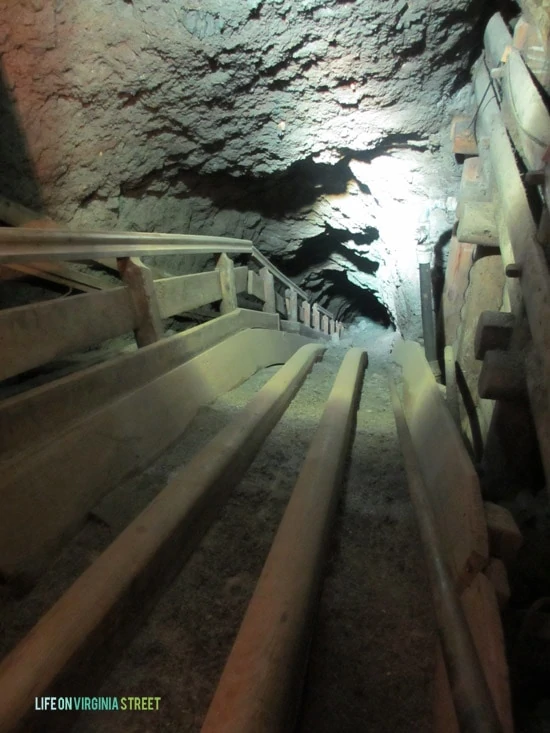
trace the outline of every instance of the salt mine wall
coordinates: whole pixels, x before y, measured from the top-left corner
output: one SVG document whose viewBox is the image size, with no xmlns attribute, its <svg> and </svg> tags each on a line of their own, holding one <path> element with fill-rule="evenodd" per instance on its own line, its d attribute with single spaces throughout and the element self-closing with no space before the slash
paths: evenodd
<svg viewBox="0 0 550 733">
<path fill-rule="evenodd" d="M 454 218 L 454 201 L 459 173 L 450 150 L 449 127 L 452 114 L 471 107 L 468 70 L 479 49 L 480 32 L 490 4 L 469 1 L 265 0 L 164 0 L 72 0 L 0 0 L 0 127 L 3 131 L 0 193 L 72 227 L 199 233 L 249 238 L 280 267 L 344 319 L 364 314 L 417 337 L 420 309 L 415 245 L 421 231 L 434 251 L 434 265 L 441 260 Z"/>
</svg>

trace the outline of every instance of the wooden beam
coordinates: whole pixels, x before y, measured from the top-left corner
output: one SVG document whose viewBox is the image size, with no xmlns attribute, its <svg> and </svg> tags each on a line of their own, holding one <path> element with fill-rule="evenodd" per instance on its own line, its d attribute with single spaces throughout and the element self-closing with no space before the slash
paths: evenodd
<svg viewBox="0 0 550 733">
<path fill-rule="evenodd" d="M 25 714 L 32 711 L 35 696 L 41 696 L 65 675 L 65 680 L 96 663 L 108 642 L 121 633 L 125 618 L 134 617 L 144 605 L 150 607 L 149 599 L 181 568 L 254 458 L 259 448 L 282 414 L 324 349 L 317 345 L 308 345 L 298 351 L 302 338 L 278 332 L 268 332 L 271 348 L 267 349 L 269 357 L 288 361 L 235 418 L 179 471 L 159 494 L 80 577 L 0 665 L 0 730 L 6 731 L 25 724 Z M 240 347 L 250 345 L 253 356 L 248 362 L 247 371 L 256 366 L 259 354 L 254 344 L 258 335 L 245 332 L 235 337 Z M 237 365 L 247 360 L 246 349 L 239 357 L 220 364 L 221 373 L 229 373 L 234 366 L 242 377 L 243 371 Z M 167 398 L 161 412 L 167 413 Z"/>
<path fill-rule="evenodd" d="M 122 355 L 4 400 L 0 402 L 0 460 L 5 461 L 32 445 L 35 450 L 41 442 L 48 441 L 76 421 L 111 402 L 161 376 L 226 338 L 244 329 L 253 328 L 279 330 L 279 317 L 274 314 L 267 314 L 257 311 L 237 309 L 231 313 L 212 320 L 133 352 Z"/>
<path fill-rule="evenodd" d="M 479 379 L 478 391 L 480 396 L 486 399 L 510 401 L 525 401 L 528 395 L 525 368 L 525 356 L 520 352 L 491 350 L 485 353 Z"/>
<path fill-rule="evenodd" d="M 306 300 L 302 302 L 301 311 L 301 320 L 306 327 L 311 327 L 311 304 Z"/>
<path fill-rule="evenodd" d="M 491 202 L 492 198 L 492 189 L 491 184 L 487 179 L 482 160 L 480 157 L 466 158 L 463 165 L 461 181 L 457 201 L 456 215 L 458 220 L 462 218 L 464 211 L 464 207 L 467 202 Z"/>
<path fill-rule="evenodd" d="M 319 307 L 317 303 L 314 303 L 312 307 L 312 328 L 317 331 L 320 331 L 321 320 L 321 316 Z"/>
<path fill-rule="evenodd" d="M 287 291 L 288 303 L 288 316 L 289 320 L 294 322 L 298 322 L 298 295 L 297 291 L 293 288 L 289 288 Z"/>
<path fill-rule="evenodd" d="M 472 267 L 476 244 L 459 242 L 456 237 L 452 237 L 447 265 L 442 298 L 443 330 L 446 345 L 453 345 L 457 339 L 461 316 L 469 283 L 470 268 Z"/>
<path fill-rule="evenodd" d="M 478 150 L 472 123 L 473 114 L 470 116 L 455 116 L 452 121 L 451 128 L 451 136 L 453 153 L 459 155 L 477 155 Z"/>
<path fill-rule="evenodd" d="M 342 486 L 343 472 L 352 441 L 354 421 L 367 359 L 364 350 L 356 348 L 348 351 L 340 368 L 280 525 L 202 727 L 201 733 L 257 733 L 262 730 L 287 731 L 298 702 L 303 682 L 316 605 L 321 591 L 321 581 L 330 545 L 330 531 Z"/>
<path fill-rule="evenodd" d="M 457 233 L 457 238 L 462 242 L 466 242 L 481 245 L 495 247 L 499 246 L 497 227 L 495 216 L 495 208 L 493 202 L 482 202 L 468 201 L 464 203 L 463 212 L 458 224 Z"/>
<path fill-rule="evenodd" d="M 0 481 L 0 574 L 23 585 L 36 577 L 62 542 L 78 529 L 87 513 L 97 501 L 130 473 L 143 468 L 178 437 L 201 407 L 248 378 L 260 368 L 277 363 L 284 363 L 304 341 L 300 335 L 253 329 L 242 331 L 154 380 L 87 415 L 51 440 L 5 464 Z"/>
<path fill-rule="evenodd" d="M 523 543 L 523 538 L 520 530 L 512 514 L 507 508 L 491 502 L 485 501 L 484 507 L 489 536 L 489 543 L 491 555 L 495 557 L 500 558 L 507 564 L 511 564 L 515 561 L 517 554 Z"/>
<path fill-rule="evenodd" d="M 164 331 L 152 273 L 138 258 L 119 258 L 118 265 L 121 277 L 128 289 L 134 308 L 136 324 L 134 331 L 138 346 L 143 347 L 155 342 L 162 338 Z"/>
<path fill-rule="evenodd" d="M 41 219 L 42 215 L 30 209 L 3 196 L 0 196 L 0 220 L 11 226 L 22 226 L 27 223 L 37 219 Z"/>
<path fill-rule="evenodd" d="M 125 334 L 135 329 L 138 325 L 127 288 L 121 287 L 109 290 L 46 301 L 0 311 L 0 341 L 3 357 L 0 361 L 0 380 L 13 376 L 72 353 L 98 344 L 108 339 Z"/>
<path fill-rule="evenodd" d="M 285 298 L 276 292 L 275 294 L 276 310 L 281 315 L 286 317 L 287 314 Z"/>
<path fill-rule="evenodd" d="M 248 284 L 248 267 L 244 266 L 234 267 L 235 285 L 236 293 L 246 292 Z"/>
<path fill-rule="evenodd" d="M 176 254 L 180 253 L 193 254 L 241 253 L 252 252 L 252 243 L 248 240 L 193 235 L 132 232 L 120 232 L 72 231 L 64 229 L 44 229 L 0 228 L 0 263 L 23 262 L 37 261 L 46 259 L 67 260 L 94 260 L 113 257 L 139 257 L 149 255 Z"/>
<path fill-rule="evenodd" d="M 248 270 L 248 281 L 247 292 L 262 301 L 264 301 L 265 295 L 265 291 L 263 282 L 260 276 L 252 270 Z"/>
<path fill-rule="evenodd" d="M 223 252 L 217 263 L 216 268 L 219 274 L 219 279 L 222 296 L 220 307 L 220 312 L 225 315 L 237 308 L 237 299 L 234 268 L 234 262 Z"/>
<path fill-rule="evenodd" d="M 394 360 L 403 368 L 405 414 L 426 487 L 437 524 L 437 530 L 442 542 L 457 588 L 463 588 L 469 585 L 478 572 L 487 564 L 489 556 L 487 529 L 478 477 L 459 432 L 449 412 L 420 346 L 414 342 L 397 342 L 393 354 Z M 434 450 L 434 435 L 436 439 L 436 450 Z"/>
<path fill-rule="evenodd" d="M 184 313 L 220 300 L 222 296 L 219 270 L 201 273 L 165 278 L 155 281 L 155 286 L 161 317 L 164 319 L 176 314 Z"/>
<path fill-rule="evenodd" d="M 480 313 L 476 330 L 474 347 L 476 359 L 482 360 L 486 352 L 490 350 L 499 350 L 506 351 L 510 346 L 513 330 L 516 322 L 516 318 L 512 313 L 493 311 L 484 311 Z"/>
<path fill-rule="evenodd" d="M 260 270 L 260 276 L 263 282 L 264 290 L 263 299 L 264 301 L 263 312 L 277 313 L 277 306 L 276 295 L 274 285 L 274 277 L 270 270 L 266 267 L 265 267 Z"/>
</svg>

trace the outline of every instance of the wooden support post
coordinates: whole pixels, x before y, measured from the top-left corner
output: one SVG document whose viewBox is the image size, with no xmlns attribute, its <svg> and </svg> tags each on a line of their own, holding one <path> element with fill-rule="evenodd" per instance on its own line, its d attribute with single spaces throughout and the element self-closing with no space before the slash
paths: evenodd
<svg viewBox="0 0 550 733">
<path fill-rule="evenodd" d="M 322 332 L 328 335 L 329 333 L 329 319 L 327 315 L 323 314 L 321 320 L 321 328 Z"/>
<path fill-rule="evenodd" d="M 478 391 L 480 396 L 485 399 L 500 400 L 522 401 L 527 399 L 527 387 L 524 355 L 520 352 L 511 352 L 492 350 L 485 353 L 478 384 Z"/>
<path fill-rule="evenodd" d="M 451 126 L 451 136 L 453 151 L 454 154 L 467 155 L 477 155 L 478 150 L 475 136 L 475 132 L 471 123 L 474 115 L 473 112 L 471 116 L 457 116 L 453 118 Z"/>
<path fill-rule="evenodd" d="M 475 336 L 475 353 L 476 359 L 483 359 L 486 352 L 490 350 L 506 350 L 509 348 L 516 319 L 513 314 L 505 312 L 499 312 L 485 311 L 480 314 Z"/>
<path fill-rule="evenodd" d="M 122 280 L 129 289 L 138 324 L 135 330 L 136 343 L 141 347 L 151 344 L 161 339 L 164 331 L 152 273 L 138 258 L 117 258 L 117 263 Z"/>
<path fill-rule="evenodd" d="M 484 507 L 489 536 L 489 544 L 491 555 L 495 557 L 500 558 L 507 564 L 512 563 L 515 559 L 518 552 L 523 543 L 523 538 L 520 530 L 511 512 L 506 508 L 494 503 L 485 501 Z"/>
<path fill-rule="evenodd" d="M 495 205 L 491 202 L 487 202 L 469 201 L 464 203 L 463 212 L 458 225 L 457 232 L 458 239 L 462 242 L 467 242 L 487 246 L 498 247 L 499 245 L 497 226 L 495 218 Z"/>
<path fill-rule="evenodd" d="M 298 322 L 298 296 L 297 291 L 290 287 L 287 291 L 287 298 L 288 296 L 287 305 L 288 319 L 293 322 Z"/>
<path fill-rule="evenodd" d="M 311 327 L 311 304 L 307 301 L 303 301 L 302 306 L 302 321 L 307 327 Z"/>
<path fill-rule="evenodd" d="M 274 280 L 273 275 L 267 267 L 265 267 L 260 270 L 260 276 L 264 285 L 264 301 L 263 312 L 277 313 Z"/>
<path fill-rule="evenodd" d="M 235 281 L 234 264 L 230 257 L 226 253 L 222 253 L 217 263 L 216 267 L 220 276 L 220 283 L 222 294 L 222 298 L 220 308 L 220 312 L 224 315 L 236 309 L 237 307 L 237 298 Z"/>
<path fill-rule="evenodd" d="M 320 330 L 321 320 L 321 316 L 318 305 L 315 302 L 312 307 L 312 328 L 316 330 Z"/>
</svg>

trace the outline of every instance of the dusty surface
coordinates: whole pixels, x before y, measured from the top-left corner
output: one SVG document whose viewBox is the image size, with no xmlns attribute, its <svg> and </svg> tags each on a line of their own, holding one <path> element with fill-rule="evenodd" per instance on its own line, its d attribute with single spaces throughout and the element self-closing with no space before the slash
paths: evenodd
<svg viewBox="0 0 550 733">
<path fill-rule="evenodd" d="M 314 635 L 299 732 L 370 731 L 393 733 L 429 730 L 433 624 L 417 534 L 408 497 L 383 370 L 393 334 L 373 327 L 353 330 L 354 342 L 369 344 L 371 357 L 363 390 L 354 447 L 334 535 L 333 545 Z M 161 696 L 160 712 L 85 713 L 76 726 L 77 733 L 156 733 L 162 731 L 198 731 L 304 457 L 345 349 L 332 346 L 311 374 L 211 530 L 99 690 L 90 688 L 86 694 L 112 696 L 142 695 Z M 277 369 L 266 369 L 200 413 L 184 437 L 142 475 L 120 487 L 97 507 L 89 522 L 30 597 L 19 603 L 5 597 L 2 614 L 2 651 L 8 649 L 84 567 L 163 486 L 170 474 L 221 428 Z M 48 731 L 46 716 L 43 731 Z"/>
</svg>

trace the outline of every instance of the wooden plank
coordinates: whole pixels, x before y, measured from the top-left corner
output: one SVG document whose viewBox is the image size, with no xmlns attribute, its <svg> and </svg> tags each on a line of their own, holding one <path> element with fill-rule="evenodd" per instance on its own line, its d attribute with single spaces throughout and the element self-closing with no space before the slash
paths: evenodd
<svg viewBox="0 0 550 733">
<path fill-rule="evenodd" d="M 509 55 L 505 70 L 502 87 L 503 91 L 502 110 L 506 126 L 516 147 L 524 161 L 528 169 L 536 171 L 543 168 L 545 164 L 544 156 L 550 144 L 550 115 L 519 52 L 513 48 Z"/>
<path fill-rule="evenodd" d="M 136 319 L 135 335 L 138 346 L 143 347 L 162 339 L 164 331 L 152 273 L 138 258 L 121 258 L 117 261 L 122 280 L 128 288 L 133 305 Z"/>
<path fill-rule="evenodd" d="M 288 296 L 288 308 L 287 308 L 289 320 L 294 322 L 298 322 L 298 295 L 297 291 L 293 288 L 289 288 L 287 292 Z"/>
<path fill-rule="evenodd" d="M 263 299 L 264 301 L 263 312 L 277 313 L 277 306 L 276 295 L 274 285 L 274 277 L 270 270 L 266 267 L 263 267 L 260 272 L 260 276 L 262 280 L 264 288 L 264 292 Z"/>
<path fill-rule="evenodd" d="M 221 300 L 222 294 L 220 282 L 220 275 L 218 271 L 200 273 L 164 278 L 160 280 L 155 280 L 155 288 L 162 318 L 167 318 L 173 315 L 187 312 L 216 301 Z"/>
<path fill-rule="evenodd" d="M 495 216 L 495 208 L 493 202 L 479 201 L 468 201 L 464 203 L 463 212 L 458 224 L 457 233 L 457 237 L 459 241 L 481 245 L 495 247 L 499 246 L 497 227 Z"/>
<path fill-rule="evenodd" d="M 487 399 L 509 401 L 525 401 L 527 397 L 527 389 L 525 369 L 525 356 L 520 352 L 491 350 L 485 353 L 479 378 L 478 392 L 481 397 Z"/>
<path fill-rule="evenodd" d="M 0 220 L 11 226 L 21 226 L 33 220 L 40 219 L 42 215 L 26 207 L 3 196 L 0 196 Z"/>
<path fill-rule="evenodd" d="M 307 293 L 298 287 L 293 281 L 274 266 L 267 257 L 266 257 L 254 247 L 252 249 L 252 256 L 255 261 L 265 267 L 282 283 L 287 287 L 294 288 L 302 298 L 307 299 L 308 297 Z"/>
<path fill-rule="evenodd" d="M 321 319 L 321 315 L 319 307 L 317 303 L 314 303 L 312 307 L 312 328 L 317 331 L 320 331 Z"/>
<path fill-rule="evenodd" d="M 61 357 L 98 344 L 106 340 L 129 332 L 138 326 L 127 288 L 121 287 L 110 290 L 57 299 L 0 311 L 0 347 L 3 357 L 0 361 L 0 380 L 16 375 Z"/>
<path fill-rule="evenodd" d="M 480 313 L 476 331 L 474 348 L 476 359 L 483 359 L 486 352 L 490 350 L 502 350 L 506 351 L 510 346 L 512 335 L 516 321 L 516 317 L 511 313 L 495 311 L 484 311 Z"/>
<path fill-rule="evenodd" d="M 453 118 L 451 126 L 451 136 L 453 153 L 457 155 L 477 155 L 478 150 L 472 123 L 472 116 L 468 116 L 460 115 Z"/>
<path fill-rule="evenodd" d="M 461 181 L 457 201 L 456 215 L 458 220 L 462 218 L 464 209 L 464 205 L 468 202 L 491 202 L 492 198 L 492 191 L 491 184 L 487 179 L 483 164 L 480 157 L 466 158 L 463 165 Z"/>
<path fill-rule="evenodd" d="M 436 520 L 438 533 L 442 541 L 453 577 L 458 588 L 466 587 L 486 564 L 489 557 L 487 529 L 478 477 L 461 437 L 444 401 L 429 365 L 419 344 L 401 341 L 396 346 L 392 355 L 403 370 L 405 411 L 409 428 Z"/>
<path fill-rule="evenodd" d="M 64 690 L 63 695 L 80 695 L 85 691 L 78 688 L 93 671 L 92 678 L 106 665 L 104 656 L 138 619 L 142 619 L 144 608 L 149 611 L 152 601 L 181 568 L 223 506 L 234 486 L 239 482 L 261 445 L 284 411 L 324 349 L 318 345 L 307 345 L 297 351 L 303 339 L 269 331 L 272 346 L 270 356 L 288 361 L 235 418 L 180 469 L 159 494 L 75 582 L 14 650 L 0 664 L 0 731 L 36 727 L 24 714 L 32 714 L 35 697 L 44 695 L 55 686 Z M 253 344 L 258 334 L 245 332 L 237 337 L 240 347 L 248 342 L 255 353 L 248 366 L 249 371 L 258 356 Z M 67 728 L 72 721 L 65 713 L 61 720 L 53 718 L 56 731 Z M 222 368 L 229 372 L 232 363 L 225 363 Z M 38 723 L 43 731 L 44 718 L 39 716 Z M 242 359 L 233 359 L 235 368 Z M 246 348 L 241 357 L 246 361 Z"/>
<path fill-rule="evenodd" d="M 13 263 L 10 267 L 15 270 L 39 278 L 51 281 L 84 292 L 111 289 L 117 286 L 100 278 L 81 271 L 67 264 L 61 262 L 41 263 L 34 262 L 27 265 L 19 263 Z"/>
<path fill-rule="evenodd" d="M 489 534 L 489 546 L 491 553 L 494 557 L 502 558 L 507 563 L 513 563 L 519 550 L 523 543 L 523 538 L 520 530 L 513 516 L 509 509 L 489 501 L 483 503 L 487 523 L 487 527 Z"/>
<path fill-rule="evenodd" d="M 219 278 L 222 295 L 220 306 L 220 311 L 223 315 L 237 309 L 237 299 L 234 269 L 234 264 L 231 258 L 226 254 L 222 253 L 217 262 L 216 268 L 219 273 Z"/>
<path fill-rule="evenodd" d="M 67 260 L 94 260 L 113 257 L 135 257 L 182 253 L 193 254 L 241 253 L 252 252 L 252 243 L 248 240 L 192 235 L 138 232 L 120 232 L 72 231 L 64 229 L 44 229 L 0 228 L 0 263 L 27 262 L 46 259 Z"/>
<path fill-rule="evenodd" d="M 455 236 L 451 240 L 442 299 L 442 311 L 445 345 L 453 345 L 457 339 L 461 316 L 461 312 L 464 305 L 466 292 L 468 287 L 470 270 L 472 266 L 476 245 L 469 243 L 462 243 Z"/>
<path fill-rule="evenodd" d="M 235 287 L 237 293 L 246 292 L 248 284 L 248 274 L 249 270 L 245 265 L 240 267 L 235 267 L 234 271 L 235 277 Z"/>
<path fill-rule="evenodd" d="M 32 453 L 40 442 L 49 440 L 70 424 L 95 410 L 173 369 L 232 334 L 248 328 L 257 328 L 279 330 L 279 319 L 277 315 L 242 309 L 237 309 L 231 313 L 200 325 L 141 349 L 93 366 L 0 402 L 0 458 L 4 461 L 18 452 L 26 450 Z"/>
<path fill-rule="evenodd" d="M 199 408 L 248 378 L 259 369 L 269 365 L 285 362 L 304 341 L 302 336 L 274 331 L 255 329 L 239 332 L 180 366 L 88 415 L 39 448 L 4 463 L 0 483 L 0 574 L 23 585 L 38 574 L 62 542 L 78 528 L 89 510 L 97 501 L 130 473 L 143 468 L 173 442 L 187 426 Z"/>
<path fill-rule="evenodd" d="M 265 295 L 264 285 L 262 279 L 258 274 L 251 270 L 249 270 L 248 275 L 248 279 L 247 292 L 260 300 L 264 301 Z"/>
<path fill-rule="evenodd" d="M 513 733 L 514 727 L 511 706 L 508 665 L 506 659 L 504 639 L 498 604 L 494 587 L 485 574 L 481 573 L 476 576 L 471 586 L 464 591 L 461 601 L 493 700 L 503 733 Z M 440 646 L 437 655 L 434 691 L 434 733 L 459 733 L 459 728 L 451 698 L 449 681 Z"/>
<path fill-rule="evenodd" d="M 301 320 L 306 327 L 311 327 L 311 304 L 307 301 L 303 301 L 301 309 Z"/>
<path fill-rule="evenodd" d="M 470 440 L 476 457 L 480 457 L 490 428 L 494 407 L 492 402 L 480 398 L 478 385 L 482 364 L 475 356 L 475 336 L 480 312 L 487 310 L 499 310 L 503 299 L 504 277 L 500 255 L 492 255 L 476 261 L 470 271 L 469 280 L 455 354 L 459 368 L 461 397 L 462 429 Z"/>
<path fill-rule="evenodd" d="M 500 13 L 498 12 L 492 15 L 486 26 L 484 34 L 484 43 L 487 62 L 494 68 L 507 62 L 512 46 L 512 37 L 509 30 Z"/>
<path fill-rule="evenodd" d="M 287 314 L 285 298 L 278 293 L 275 293 L 276 311 L 280 314 L 286 317 Z"/>
<path fill-rule="evenodd" d="M 304 680 L 308 652 L 322 579 L 330 548 L 330 531 L 334 521 L 347 457 L 352 443 L 355 414 L 360 397 L 362 380 L 367 360 L 365 352 L 357 347 L 348 351 L 340 367 L 319 424 L 315 432 L 295 486 L 201 729 L 201 733 L 256 733 L 262 730 L 289 731 Z"/>
<path fill-rule="evenodd" d="M 484 574 L 480 573 L 469 588 L 465 589 L 462 598 L 462 603 L 474 640 L 479 656 L 496 708 L 499 719 L 504 733 L 513 733 L 514 729 L 509 683 L 509 672 L 506 657 L 504 637 L 498 604 L 495 591 L 490 581 Z"/>
</svg>

